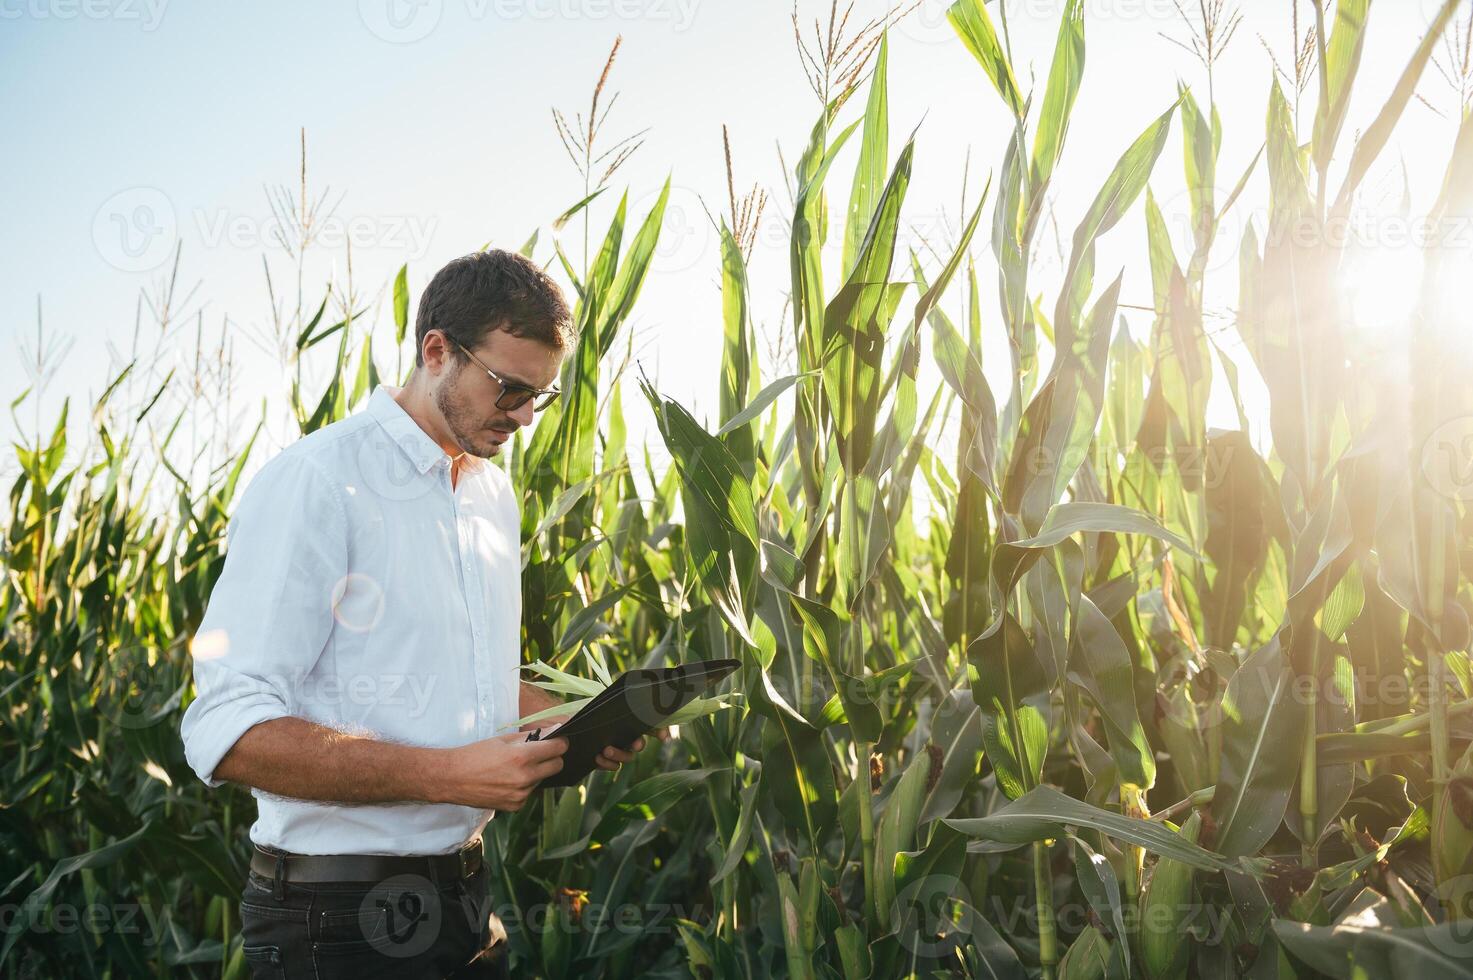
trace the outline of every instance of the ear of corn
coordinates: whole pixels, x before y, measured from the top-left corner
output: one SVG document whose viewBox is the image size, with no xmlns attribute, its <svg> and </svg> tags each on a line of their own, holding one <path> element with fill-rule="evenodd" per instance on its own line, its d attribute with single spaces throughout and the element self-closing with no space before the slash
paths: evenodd
<svg viewBox="0 0 1473 980">
<path fill-rule="evenodd" d="M 1176 980 L 1186 976 L 1192 941 L 1188 928 L 1193 922 L 1199 907 L 1194 900 L 1195 869 L 1188 863 L 1164 857 L 1157 861 L 1145 884 L 1140 905 L 1140 919 L 1138 935 L 1140 959 L 1147 976 L 1155 980 Z M 1195 843 L 1200 832 L 1202 822 L 1200 814 L 1194 811 L 1178 832 L 1183 839 Z"/>
<path fill-rule="evenodd" d="M 1438 896 L 1450 915 L 1461 920 L 1473 919 L 1473 749 L 1469 749 L 1454 767 L 1432 820 L 1431 843 L 1434 866 L 1440 886 Z"/>
</svg>

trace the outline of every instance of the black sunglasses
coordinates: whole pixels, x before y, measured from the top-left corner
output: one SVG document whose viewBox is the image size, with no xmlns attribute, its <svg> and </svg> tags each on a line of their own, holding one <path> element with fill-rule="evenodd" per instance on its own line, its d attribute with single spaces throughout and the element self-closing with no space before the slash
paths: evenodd
<svg viewBox="0 0 1473 980">
<path fill-rule="evenodd" d="M 451 338 L 451 341 L 476 363 L 489 376 L 501 386 L 501 390 L 495 402 L 496 407 L 504 411 L 514 411 L 533 399 L 534 412 L 540 412 L 547 408 L 560 394 L 560 389 L 555 386 L 547 389 L 541 389 L 506 380 L 490 369 L 460 342 Z"/>
</svg>

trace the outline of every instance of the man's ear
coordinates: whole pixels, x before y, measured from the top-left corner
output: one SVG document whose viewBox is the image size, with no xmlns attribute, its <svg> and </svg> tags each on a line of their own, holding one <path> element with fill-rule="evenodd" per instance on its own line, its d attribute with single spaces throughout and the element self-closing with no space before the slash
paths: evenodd
<svg viewBox="0 0 1473 980">
<path fill-rule="evenodd" d="M 424 364 L 431 375 L 437 376 L 449 366 L 451 360 L 448 340 L 442 332 L 436 329 L 428 331 L 425 335 L 422 346 L 421 352 Z"/>
</svg>

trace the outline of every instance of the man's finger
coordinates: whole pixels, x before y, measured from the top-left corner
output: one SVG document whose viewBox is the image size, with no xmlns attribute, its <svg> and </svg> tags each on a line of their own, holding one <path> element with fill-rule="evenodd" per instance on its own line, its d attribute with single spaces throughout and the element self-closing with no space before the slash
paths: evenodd
<svg viewBox="0 0 1473 980">
<path fill-rule="evenodd" d="M 563 769 L 565 760 L 560 756 L 541 761 L 529 768 L 534 777 L 539 781 L 557 773 Z"/>
</svg>

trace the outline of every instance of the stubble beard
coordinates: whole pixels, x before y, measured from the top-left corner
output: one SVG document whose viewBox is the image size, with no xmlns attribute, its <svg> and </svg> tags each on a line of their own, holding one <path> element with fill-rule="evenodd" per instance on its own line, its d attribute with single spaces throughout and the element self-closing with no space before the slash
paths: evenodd
<svg viewBox="0 0 1473 980">
<path fill-rule="evenodd" d="M 434 398 L 436 406 L 444 420 L 452 438 L 462 451 L 476 457 L 488 459 L 499 454 L 505 444 L 497 444 L 484 436 L 488 429 L 484 418 L 464 404 L 459 395 L 460 369 L 458 366 L 455 375 L 436 388 Z M 510 439 L 510 430 L 503 429 Z"/>
</svg>

